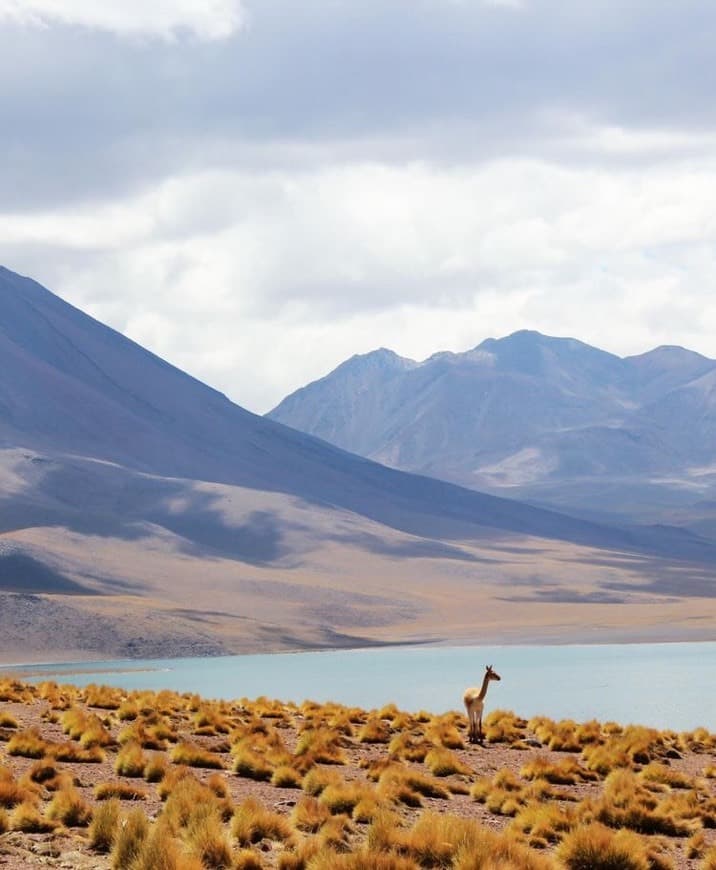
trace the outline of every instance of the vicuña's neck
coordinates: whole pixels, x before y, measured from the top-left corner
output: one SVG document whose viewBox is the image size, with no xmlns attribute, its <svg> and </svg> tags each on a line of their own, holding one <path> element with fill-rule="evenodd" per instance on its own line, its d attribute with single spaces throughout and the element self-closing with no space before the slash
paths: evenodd
<svg viewBox="0 0 716 870">
<path fill-rule="evenodd" d="M 489 677 L 487 673 L 486 673 L 483 679 L 482 686 L 478 698 L 481 700 L 485 698 L 487 691 L 489 683 Z"/>
</svg>

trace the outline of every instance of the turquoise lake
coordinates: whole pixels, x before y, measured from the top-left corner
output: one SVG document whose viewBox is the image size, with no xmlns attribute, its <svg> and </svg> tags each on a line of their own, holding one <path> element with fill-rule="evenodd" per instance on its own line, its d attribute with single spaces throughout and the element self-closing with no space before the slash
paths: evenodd
<svg viewBox="0 0 716 870">
<path fill-rule="evenodd" d="M 32 667 L 56 680 L 82 685 L 92 682 L 131 688 L 167 689 L 199 693 L 208 698 L 254 698 L 261 695 L 286 701 L 331 700 L 372 709 L 392 701 L 404 710 L 441 712 L 462 708 L 462 691 L 469 685 L 480 684 L 486 663 L 493 665 L 503 680 L 490 685 L 485 709 L 505 708 L 527 717 L 538 714 L 581 721 L 593 718 L 682 730 L 703 726 L 716 732 L 716 642 L 612 645 L 471 647 L 400 647 L 209 658 L 121 661 Z"/>
</svg>

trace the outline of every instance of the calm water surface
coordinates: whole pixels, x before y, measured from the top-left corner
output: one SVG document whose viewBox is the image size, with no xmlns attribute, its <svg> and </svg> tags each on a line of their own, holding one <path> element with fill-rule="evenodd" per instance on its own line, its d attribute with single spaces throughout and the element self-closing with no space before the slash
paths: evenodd
<svg viewBox="0 0 716 870">
<path fill-rule="evenodd" d="M 525 717 L 544 713 L 552 718 L 597 719 L 689 730 L 702 725 L 716 732 L 716 643 L 674 643 L 617 645 L 473 647 L 396 647 L 364 650 L 157 660 L 139 660 L 47 666 L 55 679 L 81 685 L 94 682 L 125 687 L 197 692 L 208 698 L 252 698 L 262 695 L 287 701 L 331 700 L 372 709 L 392 701 L 404 710 L 441 712 L 462 707 L 461 694 L 466 686 L 480 683 L 485 664 L 493 664 L 503 680 L 490 686 L 485 709 L 508 708 Z"/>
</svg>

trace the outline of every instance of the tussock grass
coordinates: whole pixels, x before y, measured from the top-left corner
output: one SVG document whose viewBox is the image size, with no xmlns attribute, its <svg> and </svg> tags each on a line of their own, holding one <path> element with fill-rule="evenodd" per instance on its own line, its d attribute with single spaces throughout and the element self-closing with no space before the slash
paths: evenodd
<svg viewBox="0 0 716 870">
<path fill-rule="evenodd" d="M 216 769 L 224 769 L 224 764 L 222 759 L 217 754 L 213 753 L 194 743 L 188 742 L 180 742 L 173 749 L 170 754 L 170 758 L 173 763 L 193 767 Z"/>
<path fill-rule="evenodd" d="M 295 827 L 301 832 L 315 834 L 330 817 L 331 813 L 328 807 L 324 804 L 320 802 L 314 797 L 308 796 L 303 796 L 296 804 L 291 815 L 291 819 Z"/>
<path fill-rule="evenodd" d="M 567 870 L 650 870 L 650 864 L 645 847 L 641 839 L 631 831 L 621 831 L 617 833 L 598 823 L 591 823 L 567 834 L 557 850 L 557 855 Z"/>
<path fill-rule="evenodd" d="M 562 758 L 556 763 L 551 761 L 543 755 L 538 755 L 520 769 L 520 775 L 527 780 L 544 780 L 552 784 L 567 785 L 572 785 L 583 782 L 592 782 L 599 778 L 597 774 L 581 766 L 575 758 L 571 757 Z"/>
<path fill-rule="evenodd" d="M 153 753 L 147 760 L 143 772 L 143 776 L 146 781 L 150 783 L 156 783 L 161 781 L 166 775 L 168 768 L 168 763 L 165 757 L 157 753 Z"/>
<path fill-rule="evenodd" d="M 386 744 L 390 741 L 392 732 L 390 727 L 381 717 L 373 717 L 368 719 L 364 725 L 358 730 L 357 739 L 360 743 L 375 744 Z"/>
<path fill-rule="evenodd" d="M 224 827 L 217 807 L 210 804 L 200 804 L 188 820 L 183 837 L 190 853 L 199 859 L 204 867 L 213 868 L 228 868 L 232 866 L 232 850 L 227 831 Z"/>
<path fill-rule="evenodd" d="M 71 742 L 66 742 L 51 747 L 51 756 L 57 760 L 66 762 L 91 764 L 104 762 L 106 758 L 106 754 L 100 746 L 94 745 L 87 748 L 82 748 Z"/>
<path fill-rule="evenodd" d="M 50 745 L 41 735 L 37 728 L 30 728 L 13 735 L 7 746 L 7 753 L 12 756 L 19 756 L 36 759 L 45 757 L 50 752 Z"/>
<path fill-rule="evenodd" d="M 569 807 L 562 807 L 553 803 L 533 803 L 523 808 L 518 812 L 509 826 L 509 830 L 513 831 L 520 837 L 526 839 L 529 844 L 537 848 L 544 848 L 559 841 L 565 833 L 575 826 L 578 820 L 576 811 Z"/>
<path fill-rule="evenodd" d="M 319 798 L 320 803 L 326 806 L 332 815 L 343 814 L 351 814 L 360 801 L 374 797 L 374 789 L 369 785 L 353 782 L 326 786 Z"/>
<path fill-rule="evenodd" d="M 487 714 L 483 723 L 485 738 L 488 743 L 503 743 L 514 746 L 521 746 L 526 734 L 527 721 L 517 716 L 514 712 L 500 709 L 496 709 Z"/>
<path fill-rule="evenodd" d="M 466 718 L 456 713 L 449 713 L 441 716 L 433 717 L 427 724 L 425 730 L 425 736 L 427 740 L 436 745 L 449 749 L 465 749 L 465 744 L 458 726 L 466 728 Z"/>
<path fill-rule="evenodd" d="M 131 740 L 121 748 L 114 763 L 114 769 L 117 774 L 123 776 L 130 778 L 135 778 L 143 777 L 148 762 L 140 744 Z"/>
<path fill-rule="evenodd" d="M 313 763 L 341 765 L 345 764 L 345 754 L 343 750 L 343 743 L 346 737 L 341 732 L 332 728 L 310 728 L 302 732 L 299 736 L 294 753 L 297 758 L 307 757 Z M 384 723 L 379 723 L 381 728 L 385 728 Z"/>
<path fill-rule="evenodd" d="M 250 849 L 241 849 L 236 855 L 234 862 L 234 866 L 235 870 L 263 870 L 264 866 L 256 852 Z"/>
<path fill-rule="evenodd" d="M 85 827 L 90 823 L 92 815 L 92 807 L 80 794 L 75 788 L 68 788 L 56 792 L 46 810 L 47 819 L 61 821 L 66 827 Z"/>
<path fill-rule="evenodd" d="M 15 780 L 9 770 L 6 775 L 2 775 L 2 768 L 0 768 L 0 808 L 11 809 L 20 804 L 25 803 L 32 803 L 36 801 L 37 795 L 34 789 L 24 786 Z"/>
<path fill-rule="evenodd" d="M 292 788 L 301 789 L 303 777 L 295 768 L 287 765 L 282 765 L 274 770 L 271 777 L 271 784 L 276 787 L 283 788 Z"/>
<path fill-rule="evenodd" d="M 120 823 L 121 808 L 118 798 L 113 798 L 95 808 L 88 832 L 90 846 L 95 850 L 102 853 L 108 853 L 112 848 L 116 838 Z"/>
<path fill-rule="evenodd" d="M 16 718 L 6 711 L 0 711 L 0 728 L 15 729 L 19 728 L 18 722 Z"/>
<path fill-rule="evenodd" d="M 94 796 L 97 801 L 105 801 L 116 798 L 121 800 L 130 801 L 143 801 L 147 799 L 148 795 L 147 791 L 137 786 L 121 782 L 106 782 L 95 785 Z"/>
<path fill-rule="evenodd" d="M 84 689 L 81 696 L 87 706 L 109 710 L 118 710 L 122 704 L 124 697 L 124 692 L 120 689 L 103 685 L 89 684 Z"/>
<path fill-rule="evenodd" d="M 141 809 L 132 809 L 118 827 L 115 835 L 110 857 L 112 870 L 127 870 L 135 867 L 137 862 L 140 858 L 149 834 L 149 822 Z"/>
<path fill-rule="evenodd" d="M 391 757 L 402 760 L 414 762 L 423 762 L 426 756 L 434 744 L 423 737 L 404 731 L 396 734 L 392 737 L 388 747 L 388 752 Z"/>
<path fill-rule="evenodd" d="M 407 788 L 413 793 L 431 798 L 450 799 L 450 793 L 444 784 L 433 777 L 427 776 L 412 768 L 392 764 L 381 773 L 379 780 L 381 795 L 388 796 L 398 793 L 401 788 Z"/>
<path fill-rule="evenodd" d="M 331 785 L 338 786 L 342 784 L 343 780 L 335 770 L 316 767 L 314 767 L 305 775 L 301 785 L 306 794 L 316 797 L 320 795 L 327 786 Z"/>
<path fill-rule="evenodd" d="M 10 830 L 28 833 L 46 833 L 54 831 L 57 826 L 55 821 L 45 818 L 35 804 L 30 802 L 23 802 L 13 809 L 8 818 L 8 826 Z"/>
<path fill-rule="evenodd" d="M 460 761 L 456 754 L 447 748 L 441 746 L 436 747 L 429 751 L 425 758 L 424 763 L 433 775 L 441 777 L 450 776 L 455 774 L 470 775 L 473 773 L 472 769 Z"/>
<path fill-rule="evenodd" d="M 653 761 L 643 768 L 639 775 L 645 781 L 649 783 L 656 783 L 666 785 L 671 788 L 684 789 L 690 789 L 696 786 L 694 779 L 690 776 L 658 762 Z"/>
<path fill-rule="evenodd" d="M 257 800 L 249 797 L 237 806 L 231 824 L 231 834 L 238 841 L 239 845 L 247 846 L 265 839 L 280 841 L 291 841 L 293 834 L 291 826 L 285 817 L 275 812 L 268 810 Z"/>
</svg>

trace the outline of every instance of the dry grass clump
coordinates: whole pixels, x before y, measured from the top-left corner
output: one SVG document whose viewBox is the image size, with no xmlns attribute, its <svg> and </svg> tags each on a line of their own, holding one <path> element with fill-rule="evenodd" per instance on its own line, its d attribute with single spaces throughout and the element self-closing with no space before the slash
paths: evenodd
<svg viewBox="0 0 716 870">
<path fill-rule="evenodd" d="M 126 694 L 120 689 L 103 685 L 90 684 L 85 687 L 80 696 L 87 706 L 92 707 L 109 710 L 118 710 L 122 704 Z"/>
<path fill-rule="evenodd" d="M 392 733 L 390 726 L 381 718 L 377 717 L 370 717 L 358 731 L 357 738 L 360 743 L 375 744 L 386 744 L 390 741 Z"/>
<path fill-rule="evenodd" d="M 461 762 L 459 758 L 450 750 L 442 746 L 437 746 L 428 752 L 424 760 L 425 764 L 433 775 L 441 777 L 450 776 L 455 774 L 470 775 L 473 773 L 472 769 Z"/>
<path fill-rule="evenodd" d="M 543 849 L 559 841 L 565 833 L 573 828 L 577 822 L 577 815 L 574 809 L 570 807 L 562 807 L 555 803 L 532 803 L 521 809 L 510 824 L 509 830 L 515 833 L 518 837 L 523 838 L 533 847 Z"/>
<path fill-rule="evenodd" d="M 434 744 L 423 737 L 407 731 L 403 731 L 394 735 L 391 740 L 388 747 L 388 753 L 390 757 L 406 761 L 422 763 Z"/>
<path fill-rule="evenodd" d="M 492 710 L 486 717 L 483 724 L 484 728 L 485 738 L 488 743 L 504 743 L 517 748 L 523 748 L 526 735 L 527 721 L 519 717 L 513 712 L 500 709 Z"/>
<path fill-rule="evenodd" d="M 106 782 L 95 785 L 94 794 L 96 801 L 105 801 L 116 798 L 121 800 L 132 801 L 142 801 L 147 799 L 148 793 L 143 789 L 131 784 L 119 782 Z"/>
<path fill-rule="evenodd" d="M 106 754 L 100 746 L 94 745 L 86 748 L 82 748 L 70 741 L 64 743 L 58 744 L 51 747 L 50 753 L 52 757 L 59 761 L 75 763 L 86 763 L 91 764 L 104 762 L 106 758 Z"/>
<path fill-rule="evenodd" d="M 90 823 L 92 815 L 92 806 L 73 788 L 68 788 L 56 792 L 46 810 L 46 817 L 51 820 L 58 820 L 68 827 L 85 827 Z"/>
<path fill-rule="evenodd" d="M 598 822 L 579 827 L 567 834 L 557 849 L 557 855 L 567 870 L 650 870 L 650 864 L 645 846 L 640 837 L 631 831 L 624 830 L 616 833 Z"/>
<path fill-rule="evenodd" d="M 271 784 L 276 787 L 283 788 L 294 788 L 301 789 L 303 777 L 295 768 L 287 765 L 283 765 L 276 768 L 271 775 Z"/>
<path fill-rule="evenodd" d="M 340 784 L 330 784 L 320 794 L 319 801 L 328 808 L 331 814 L 351 814 L 356 806 L 363 800 L 371 800 L 374 796 L 374 788 L 366 784 L 354 782 L 344 782 Z"/>
<path fill-rule="evenodd" d="M 551 865 L 548 859 L 533 852 L 508 835 L 491 831 L 472 821 L 426 811 L 422 814 L 411 828 L 407 830 L 394 826 L 393 819 L 382 817 L 375 821 L 369 832 L 368 845 L 374 850 L 397 854 L 412 859 L 421 867 L 442 867 L 463 870 L 486 870 L 497 867 L 524 870 L 548 870 Z"/>
<path fill-rule="evenodd" d="M 0 766 L 0 808 L 11 809 L 20 804 L 28 802 L 31 803 L 36 800 L 37 795 L 34 789 L 23 785 L 17 782 L 12 772 L 6 767 Z"/>
<path fill-rule="evenodd" d="M 297 758 L 305 757 L 310 764 L 316 763 L 341 765 L 345 764 L 346 759 L 343 747 L 346 736 L 337 729 L 326 727 L 313 727 L 302 731 L 298 738 L 294 753 Z M 383 727 L 383 723 L 379 723 L 379 727 Z"/>
<path fill-rule="evenodd" d="M 597 799 L 584 801 L 581 806 L 584 815 L 613 828 L 628 828 L 643 834 L 664 834 L 668 836 L 688 836 L 701 826 L 698 808 L 691 802 L 675 795 L 668 795 L 664 798 L 648 789 L 633 771 L 623 769 L 614 771 L 607 777 L 602 795 Z"/>
<path fill-rule="evenodd" d="M 203 867 L 214 868 L 228 868 L 232 866 L 232 847 L 217 807 L 210 804 L 200 804 L 195 808 L 186 825 L 182 838 L 186 844 L 190 854 L 199 859 Z"/>
<path fill-rule="evenodd" d="M 5 711 L 0 711 L 0 728 L 15 729 L 19 728 L 19 724 L 13 715 Z"/>
<path fill-rule="evenodd" d="M 35 804 L 31 802 L 23 802 L 15 807 L 8 817 L 8 828 L 13 831 L 18 831 L 26 833 L 46 833 L 54 831 L 57 826 L 56 822 L 44 817 L 41 812 Z"/>
<path fill-rule="evenodd" d="M 231 825 L 231 834 L 238 841 L 239 845 L 246 846 L 256 843 L 263 839 L 282 841 L 291 841 L 293 834 L 292 828 L 286 817 L 267 809 L 257 800 L 249 797 L 236 807 Z"/>
<path fill-rule="evenodd" d="M 552 784 L 563 785 L 573 785 L 578 783 L 595 781 L 599 778 L 597 774 L 582 767 L 574 757 L 567 757 L 560 759 L 557 763 L 551 761 L 543 755 L 538 755 L 520 769 L 520 776 L 528 780 L 535 780 L 542 779 Z"/>
<path fill-rule="evenodd" d="M 401 789 L 408 789 L 411 793 L 431 798 L 450 799 L 450 792 L 443 783 L 431 776 L 427 776 L 412 768 L 393 764 L 383 770 L 380 775 L 379 782 L 381 795 L 389 798 L 394 795 L 398 801 L 413 806 L 412 802 L 401 799 Z M 413 804 L 418 806 L 422 803 L 418 800 Z"/>
<path fill-rule="evenodd" d="M 639 775 L 645 782 L 660 784 L 679 789 L 689 789 L 694 788 L 696 784 L 693 777 L 675 770 L 668 766 L 658 762 L 650 762 L 647 766 L 642 769 Z"/>
<path fill-rule="evenodd" d="M 220 756 L 215 753 L 211 752 L 196 744 L 188 741 L 178 743 L 172 750 L 170 754 L 170 759 L 173 763 L 193 767 L 216 769 L 224 769 L 224 764 Z"/>
<path fill-rule="evenodd" d="M 501 771 L 492 779 L 485 777 L 478 779 L 471 788 L 470 794 L 473 799 L 484 804 L 489 811 L 497 815 L 515 816 L 526 803 L 524 795 L 525 789 L 524 784 L 513 774 L 509 771 Z"/>
<path fill-rule="evenodd" d="M 112 870 L 126 870 L 135 866 L 141 854 L 149 833 L 149 823 L 143 811 L 139 809 L 133 809 L 118 826 L 115 832 L 110 857 Z"/>
<path fill-rule="evenodd" d="M 143 772 L 143 776 L 146 781 L 150 783 L 156 783 L 161 781 L 166 775 L 168 767 L 168 762 L 164 756 L 155 752 L 147 760 Z"/>
<path fill-rule="evenodd" d="M 36 759 L 43 758 L 49 753 L 51 746 L 41 735 L 37 728 L 30 728 L 13 735 L 7 746 L 7 753 L 12 756 L 19 756 Z"/>
<path fill-rule="evenodd" d="M 114 764 L 114 770 L 119 775 L 131 778 L 135 777 L 138 778 L 144 776 L 147 765 L 147 759 L 141 747 L 138 743 L 132 741 L 125 744 L 121 749 L 118 754 Z"/>
<path fill-rule="evenodd" d="M 63 713 L 60 720 L 63 731 L 73 740 L 78 740 L 85 749 L 93 746 L 113 746 L 115 742 L 110 733 L 98 717 L 94 714 L 89 714 L 77 707 L 72 707 Z"/>
<path fill-rule="evenodd" d="M 465 743 L 458 727 L 465 728 L 467 719 L 459 714 L 455 713 L 448 713 L 440 716 L 432 717 L 425 727 L 425 735 L 426 739 L 436 745 L 451 749 L 465 749 Z"/>
<path fill-rule="evenodd" d="M 584 748 L 582 756 L 587 768 L 605 776 L 617 768 L 629 768 L 638 765 L 645 765 L 666 754 L 669 750 L 664 735 L 657 730 L 639 726 L 629 726 L 616 734 L 609 735 L 603 742 L 591 744 Z"/>
<path fill-rule="evenodd" d="M 167 798 L 162 814 L 162 818 L 168 825 L 173 832 L 178 833 L 187 826 L 199 806 L 209 807 L 224 815 L 231 816 L 231 807 L 226 800 L 218 797 L 213 790 L 200 782 L 192 773 L 187 771 L 185 775 L 177 781 Z"/>
<path fill-rule="evenodd" d="M 343 780 L 336 770 L 314 767 L 304 776 L 302 784 L 303 791 L 308 795 L 316 797 L 320 795 L 327 786 L 334 785 L 338 786 L 342 784 Z"/>
<path fill-rule="evenodd" d="M 291 815 L 291 819 L 295 827 L 301 832 L 315 834 L 322 826 L 331 817 L 331 812 L 325 804 L 320 802 L 314 797 L 307 795 L 299 800 L 296 804 Z"/>
<path fill-rule="evenodd" d="M 572 720 L 566 720 L 554 721 L 543 715 L 529 719 L 528 726 L 534 733 L 539 741 L 551 751 L 580 752 L 586 745 L 590 745 L 593 741 L 580 742 L 577 723 Z M 585 741 L 585 734 L 581 738 Z"/>
<path fill-rule="evenodd" d="M 0 681 L 0 702 L 23 703 L 31 703 L 35 695 L 35 688 L 17 681 L 9 678 L 2 678 Z"/>
</svg>

